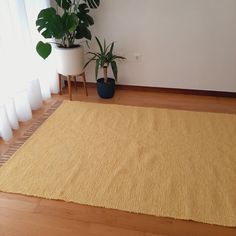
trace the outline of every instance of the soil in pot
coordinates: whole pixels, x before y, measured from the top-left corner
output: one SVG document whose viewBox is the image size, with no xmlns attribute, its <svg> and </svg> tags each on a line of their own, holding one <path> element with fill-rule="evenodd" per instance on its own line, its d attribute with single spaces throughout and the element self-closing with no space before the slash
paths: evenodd
<svg viewBox="0 0 236 236">
<path fill-rule="evenodd" d="M 111 78 L 108 78 L 108 79 L 107 83 L 104 83 L 104 78 L 101 78 L 97 80 L 97 91 L 100 97 L 104 99 L 109 99 L 113 97 L 115 93 L 115 80 Z"/>
</svg>

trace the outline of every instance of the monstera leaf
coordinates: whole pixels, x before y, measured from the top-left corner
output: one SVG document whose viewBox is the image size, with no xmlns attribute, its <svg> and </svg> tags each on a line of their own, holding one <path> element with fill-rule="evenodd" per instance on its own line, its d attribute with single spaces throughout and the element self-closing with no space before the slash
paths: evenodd
<svg viewBox="0 0 236 236">
<path fill-rule="evenodd" d="M 58 6 L 65 10 L 69 10 L 70 8 L 73 4 L 71 0 L 55 0 Z M 93 9 L 98 8 L 100 4 L 100 0 L 84 0 L 85 4 L 91 8 Z M 78 5 L 78 0 L 77 3 Z"/>
<path fill-rule="evenodd" d="M 55 0 L 59 7 L 63 8 L 65 10 L 69 10 L 69 8 L 70 8 L 72 4 L 71 0 Z"/>
<path fill-rule="evenodd" d="M 55 9 L 51 7 L 50 8 L 44 9 L 39 13 L 38 18 L 36 22 L 37 28 L 38 26 L 38 31 L 46 38 L 54 38 L 58 39 L 62 38 L 65 32 L 65 31 L 61 17 L 57 14 Z"/>
<path fill-rule="evenodd" d="M 76 30 L 76 36 L 75 34 L 76 39 L 80 39 L 85 38 L 89 40 L 91 40 L 92 36 L 90 30 L 89 31 L 89 26 L 92 26 L 94 24 L 94 20 L 93 19 L 88 13 L 89 13 L 89 9 L 87 5 L 84 3 L 82 4 L 80 4 L 78 8 L 79 8 L 79 13 L 78 11 L 77 15 L 79 19 L 79 23 Z"/>
<path fill-rule="evenodd" d="M 80 4 L 78 8 L 79 8 L 79 13 L 78 11 L 77 15 L 79 19 L 79 23 L 85 25 L 83 26 L 87 26 L 88 27 L 93 25 L 94 23 L 94 21 L 92 17 L 88 14 L 89 12 L 88 6 L 85 4 Z"/>
<path fill-rule="evenodd" d="M 70 15 L 66 12 L 65 12 L 62 17 L 62 22 L 64 23 L 64 27 L 67 32 L 71 33 L 75 32 L 78 25 L 79 21 L 78 16 L 74 13 L 70 14 Z"/>
<path fill-rule="evenodd" d="M 44 43 L 41 41 L 37 44 L 36 49 L 37 51 L 40 56 L 44 59 L 45 59 L 51 54 L 52 48 L 50 44 L 48 43 Z"/>
<path fill-rule="evenodd" d="M 85 0 L 85 2 L 89 7 L 93 9 L 98 8 L 100 4 L 100 0 Z"/>
<path fill-rule="evenodd" d="M 85 38 L 89 40 L 93 39 L 92 38 L 92 36 L 90 30 L 85 26 L 81 25 L 77 27 L 77 32 L 75 37 L 77 38 L 75 39 L 81 39 Z"/>
</svg>

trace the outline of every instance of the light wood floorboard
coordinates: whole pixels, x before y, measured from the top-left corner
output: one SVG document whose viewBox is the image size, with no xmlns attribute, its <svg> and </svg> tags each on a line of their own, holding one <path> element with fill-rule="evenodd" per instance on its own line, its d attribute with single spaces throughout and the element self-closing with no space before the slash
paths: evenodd
<svg viewBox="0 0 236 236">
<path fill-rule="evenodd" d="M 236 228 L 230 228 L 211 225 L 194 222 L 136 214 L 115 210 L 88 206 L 60 201 L 49 200 L 13 194 L 9 194 L 0 192 L 0 236 L 75 236 L 79 235 L 90 236 L 171 236 L 199 236 L 236 236 Z M 115 97 L 110 100 L 102 100 L 98 98 L 95 88 L 88 88 L 89 96 L 85 97 L 83 88 L 80 87 L 77 91 L 73 91 L 73 99 L 78 101 L 105 103 L 119 104 L 135 106 L 155 107 L 198 111 L 226 113 L 236 114 L 236 99 L 215 97 L 186 95 L 165 93 L 146 92 L 122 90 L 118 90 Z M 44 103 L 43 107 L 33 113 L 33 120 L 20 124 L 20 129 L 14 132 L 14 138 L 9 142 L 4 142 L 0 139 L 0 154 L 4 153 L 11 144 L 21 137 L 24 133 L 56 100 L 68 100 L 68 94 L 65 92 L 62 96 L 54 95 L 51 99 Z"/>
</svg>

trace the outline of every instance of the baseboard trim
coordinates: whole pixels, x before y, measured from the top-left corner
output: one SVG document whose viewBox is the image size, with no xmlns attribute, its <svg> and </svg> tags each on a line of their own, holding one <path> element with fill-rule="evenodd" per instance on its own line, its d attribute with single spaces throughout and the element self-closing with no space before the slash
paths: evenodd
<svg viewBox="0 0 236 236">
<path fill-rule="evenodd" d="M 120 89 L 127 90 L 146 91 L 152 92 L 167 93 L 181 94 L 188 95 L 197 95 L 206 96 L 225 97 L 229 97 L 236 98 L 236 92 L 224 92 L 220 91 L 202 90 L 185 89 L 173 88 L 154 87 L 139 86 L 127 85 L 118 85 L 116 86 Z"/>
<path fill-rule="evenodd" d="M 236 98 L 236 92 L 225 92 L 221 91 L 201 90 L 185 89 L 173 88 L 153 87 L 142 86 L 126 85 L 116 85 L 117 89 L 122 90 L 127 90 L 140 91 L 149 92 L 168 93 L 176 94 L 193 95 L 206 96 L 223 97 Z M 96 87 L 96 83 L 94 82 L 87 82 L 87 86 L 90 87 Z M 80 84 L 82 84 L 82 82 L 77 82 Z"/>
</svg>

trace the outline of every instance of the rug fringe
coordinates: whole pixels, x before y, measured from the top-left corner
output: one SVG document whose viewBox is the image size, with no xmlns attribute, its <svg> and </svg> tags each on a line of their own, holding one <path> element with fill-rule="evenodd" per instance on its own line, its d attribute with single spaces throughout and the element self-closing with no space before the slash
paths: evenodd
<svg viewBox="0 0 236 236">
<path fill-rule="evenodd" d="M 10 146 L 7 151 L 0 156 L 0 167 L 7 162 L 14 153 L 29 139 L 32 135 L 49 117 L 49 116 L 53 114 L 57 108 L 61 105 L 63 101 L 57 101 L 53 104 L 52 104 L 50 108 L 46 111 L 44 113 L 41 117 L 37 119 L 29 129 L 24 133 L 22 137 L 17 140 L 16 142 L 11 145 Z"/>
</svg>

